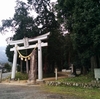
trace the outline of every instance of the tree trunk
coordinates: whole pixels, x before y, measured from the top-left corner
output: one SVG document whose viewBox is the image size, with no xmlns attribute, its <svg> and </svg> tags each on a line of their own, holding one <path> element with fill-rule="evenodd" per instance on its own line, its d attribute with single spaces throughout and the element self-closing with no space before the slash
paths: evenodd
<svg viewBox="0 0 100 99">
<path fill-rule="evenodd" d="M 69 51 L 68 58 L 68 65 L 70 68 L 70 53 Z"/>
<path fill-rule="evenodd" d="M 26 61 L 26 72 L 28 75 L 29 70 L 28 65 L 28 58 Z M 26 56 L 27 54 L 27 48 L 26 50 Z"/>
<path fill-rule="evenodd" d="M 73 73 L 72 74 L 76 75 L 76 67 L 77 66 L 73 65 Z"/>
<path fill-rule="evenodd" d="M 85 66 L 83 66 L 83 75 L 86 75 L 87 74 L 87 70 Z"/>
<path fill-rule="evenodd" d="M 92 56 L 91 59 L 91 72 L 94 72 L 94 68 L 98 68 L 97 67 L 96 57 L 94 56 Z"/>
<path fill-rule="evenodd" d="M 96 56 L 97 68 L 99 68 L 99 55 Z"/>
<path fill-rule="evenodd" d="M 29 71 L 28 64 L 28 60 L 26 60 L 26 71 L 27 75 Z"/>
<path fill-rule="evenodd" d="M 22 74 L 22 60 L 20 60 L 20 67 L 21 65 L 20 70 Z"/>
<path fill-rule="evenodd" d="M 98 55 L 99 63 L 99 69 L 100 67 L 100 57 Z"/>
</svg>

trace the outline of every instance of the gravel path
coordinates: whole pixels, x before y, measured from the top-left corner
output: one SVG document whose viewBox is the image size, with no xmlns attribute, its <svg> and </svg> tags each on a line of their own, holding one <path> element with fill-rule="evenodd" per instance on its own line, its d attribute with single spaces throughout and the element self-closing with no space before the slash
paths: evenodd
<svg viewBox="0 0 100 99">
<path fill-rule="evenodd" d="M 26 86 L 16 85 L 12 85 L 0 84 L 0 99 L 78 99 L 74 97 L 62 96 L 64 95 L 55 94 L 47 93 L 43 91 L 42 90 L 40 86 Z"/>
</svg>

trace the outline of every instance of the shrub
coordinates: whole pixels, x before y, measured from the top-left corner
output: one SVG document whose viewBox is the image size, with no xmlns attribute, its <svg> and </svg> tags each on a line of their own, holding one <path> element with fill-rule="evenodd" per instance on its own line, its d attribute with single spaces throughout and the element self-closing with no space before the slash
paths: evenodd
<svg viewBox="0 0 100 99">
<path fill-rule="evenodd" d="M 4 67 L 9 73 L 11 70 L 11 65 L 10 65 L 7 63 L 5 63 Z"/>
<path fill-rule="evenodd" d="M 15 76 L 16 81 L 18 79 L 23 80 L 27 80 L 28 78 L 28 74 L 19 72 L 17 72 Z"/>
</svg>

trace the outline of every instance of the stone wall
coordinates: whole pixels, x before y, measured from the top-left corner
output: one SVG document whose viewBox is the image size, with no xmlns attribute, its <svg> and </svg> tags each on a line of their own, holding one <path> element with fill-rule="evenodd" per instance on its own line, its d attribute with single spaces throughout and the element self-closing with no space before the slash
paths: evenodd
<svg viewBox="0 0 100 99">
<path fill-rule="evenodd" d="M 88 83 L 79 83 L 71 82 L 67 82 L 53 81 L 48 81 L 47 80 L 46 85 L 53 86 L 73 86 L 87 88 L 100 88 L 100 81 L 92 81 Z"/>
</svg>

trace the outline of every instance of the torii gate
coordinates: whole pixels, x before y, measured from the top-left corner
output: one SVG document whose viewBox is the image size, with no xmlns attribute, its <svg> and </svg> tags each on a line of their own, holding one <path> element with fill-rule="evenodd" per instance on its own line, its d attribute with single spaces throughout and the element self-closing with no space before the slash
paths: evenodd
<svg viewBox="0 0 100 99">
<path fill-rule="evenodd" d="M 16 70 L 17 58 L 17 50 L 21 50 L 35 48 L 36 46 L 36 44 L 32 45 L 29 45 L 29 42 L 36 42 L 37 40 L 38 46 L 38 81 L 42 81 L 43 80 L 42 67 L 42 48 L 40 47 L 48 46 L 48 45 L 47 41 L 46 43 L 44 43 L 41 41 L 47 39 L 47 38 L 50 33 L 46 33 L 46 34 L 39 36 L 36 37 L 32 39 L 28 38 L 25 38 L 21 40 L 11 41 L 11 40 L 7 42 L 7 43 L 11 45 L 15 45 L 15 47 L 10 49 L 10 51 L 14 51 L 13 61 L 12 70 L 11 79 L 14 79 L 15 77 Z M 24 46 L 19 47 L 18 44 L 24 44 Z M 16 50 L 17 45 L 18 47 Z"/>
</svg>

